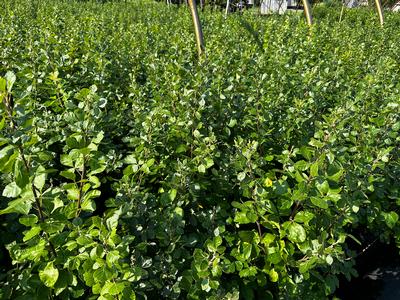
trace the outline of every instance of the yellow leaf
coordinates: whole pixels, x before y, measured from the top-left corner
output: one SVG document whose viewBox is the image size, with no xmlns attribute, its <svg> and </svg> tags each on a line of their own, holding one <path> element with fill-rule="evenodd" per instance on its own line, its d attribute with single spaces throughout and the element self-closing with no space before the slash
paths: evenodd
<svg viewBox="0 0 400 300">
<path fill-rule="evenodd" d="M 264 181 L 264 186 L 267 187 L 271 187 L 273 183 L 271 179 L 267 177 Z"/>
</svg>

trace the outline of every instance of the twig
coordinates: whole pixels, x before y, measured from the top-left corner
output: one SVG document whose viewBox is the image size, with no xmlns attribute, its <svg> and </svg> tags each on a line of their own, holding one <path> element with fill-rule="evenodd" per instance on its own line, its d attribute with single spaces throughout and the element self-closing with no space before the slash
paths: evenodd
<svg viewBox="0 0 400 300">
<path fill-rule="evenodd" d="M 17 131 L 17 125 L 12 115 L 14 104 L 11 93 L 10 95 L 8 92 L 3 101 L 6 107 L 6 110 L 11 122 L 12 128 L 14 132 Z M 37 193 L 36 188 L 34 185 L 34 177 L 31 184 L 31 187 L 33 195 L 41 223 L 44 223 L 45 220 L 44 217 L 43 209 L 42 209 L 38 194 Z M 27 160 L 24 154 L 24 150 L 21 144 L 18 145 L 18 150 L 27 172 L 30 174 L 31 169 Z M 50 240 L 50 238 L 47 232 L 43 232 L 45 233 L 46 242 L 47 241 L 54 256 L 56 256 L 56 252 L 54 247 Z"/>
<path fill-rule="evenodd" d="M 359 256 L 366 252 L 378 239 L 377 237 L 374 241 L 373 241 L 358 253 L 355 256 L 346 258 L 345 261 L 348 261 L 358 257 Z"/>
</svg>

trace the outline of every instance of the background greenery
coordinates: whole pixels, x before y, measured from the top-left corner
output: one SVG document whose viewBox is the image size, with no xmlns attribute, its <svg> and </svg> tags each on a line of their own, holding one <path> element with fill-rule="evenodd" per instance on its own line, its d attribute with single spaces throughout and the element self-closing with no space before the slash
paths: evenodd
<svg viewBox="0 0 400 300">
<path fill-rule="evenodd" d="M 186 7 L 167 6 L 153 1 L 109 3 L 40 0 L 5 0 L 0 3 L 0 173 L 1 260 L 0 298 L 9 299 L 227 299 L 323 299 L 335 292 L 340 276 L 355 277 L 354 257 L 373 240 L 400 242 L 399 209 L 399 163 L 400 15 L 387 13 L 385 28 L 380 28 L 373 10 L 346 10 L 340 23 L 340 11 L 319 7 L 315 12 L 316 25 L 308 28 L 302 15 L 259 17 L 250 12 L 225 18 L 222 14 L 206 10 L 201 14 L 208 57 L 201 63 L 197 62 L 191 18 Z"/>
</svg>

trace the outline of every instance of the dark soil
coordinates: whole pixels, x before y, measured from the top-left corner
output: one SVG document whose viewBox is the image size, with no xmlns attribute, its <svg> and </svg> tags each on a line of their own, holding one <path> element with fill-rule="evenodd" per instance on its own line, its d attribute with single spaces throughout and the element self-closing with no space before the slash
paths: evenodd
<svg viewBox="0 0 400 300">
<path fill-rule="evenodd" d="M 356 268 L 359 274 L 357 278 L 352 279 L 349 283 L 344 277 L 340 279 L 340 286 L 336 293 L 336 297 L 343 300 L 400 300 L 400 260 L 399 249 L 393 244 L 374 243 L 367 251 L 357 257 L 356 262 Z"/>
</svg>

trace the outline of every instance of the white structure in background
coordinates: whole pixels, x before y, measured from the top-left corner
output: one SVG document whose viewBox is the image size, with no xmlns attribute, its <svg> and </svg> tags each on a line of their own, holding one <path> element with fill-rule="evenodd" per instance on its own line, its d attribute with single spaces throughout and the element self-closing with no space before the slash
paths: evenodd
<svg viewBox="0 0 400 300">
<path fill-rule="evenodd" d="M 282 14 L 286 12 L 288 4 L 288 1 L 286 0 L 262 0 L 261 5 L 261 14 L 265 14 L 276 13 Z"/>
<path fill-rule="evenodd" d="M 394 12 L 399 12 L 400 10 L 400 1 L 398 1 L 392 8 L 391 10 Z"/>
<path fill-rule="evenodd" d="M 289 8 L 293 8 L 298 7 L 298 1 L 296 0 L 287 0 L 287 7 Z"/>
<path fill-rule="evenodd" d="M 369 5 L 368 0 L 344 0 L 343 2 L 346 7 L 351 8 L 355 8 L 361 6 L 367 6 Z"/>
<path fill-rule="evenodd" d="M 359 0 L 347 0 L 349 1 L 344 1 L 345 6 L 349 8 L 354 8 L 358 6 L 359 6 L 358 1 Z"/>
</svg>

